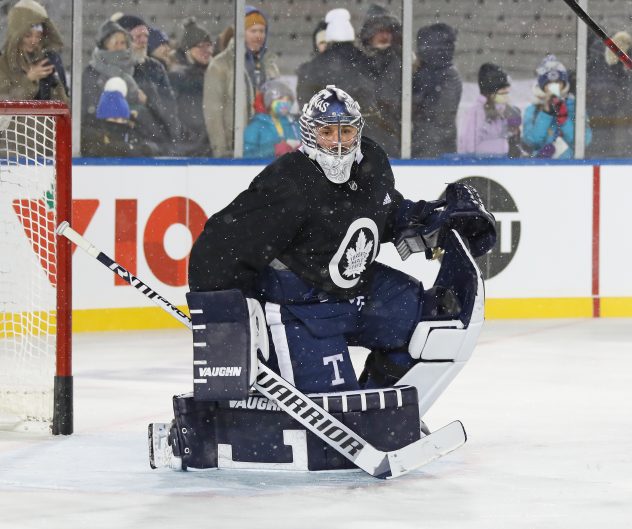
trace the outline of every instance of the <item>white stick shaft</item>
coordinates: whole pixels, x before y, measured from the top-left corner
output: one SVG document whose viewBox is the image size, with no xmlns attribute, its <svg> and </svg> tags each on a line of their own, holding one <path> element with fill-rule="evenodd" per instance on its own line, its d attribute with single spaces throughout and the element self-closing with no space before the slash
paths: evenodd
<svg viewBox="0 0 632 529">
<path fill-rule="evenodd" d="M 187 315 L 138 278 L 124 268 L 98 249 L 76 231 L 72 229 L 67 221 L 63 221 L 56 230 L 57 233 L 64 236 L 79 247 L 104 265 L 135 288 L 156 305 L 189 328 L 191 328 L 191 320 Z"/>
<path fill-rule="evenodd" d="M 100 252 L 98 249 L 73 229 L 67 221 L 62 221 L 56 229 L 56 234 L 64 236 L 83 250 L 96 259 Z"/>
</svg>

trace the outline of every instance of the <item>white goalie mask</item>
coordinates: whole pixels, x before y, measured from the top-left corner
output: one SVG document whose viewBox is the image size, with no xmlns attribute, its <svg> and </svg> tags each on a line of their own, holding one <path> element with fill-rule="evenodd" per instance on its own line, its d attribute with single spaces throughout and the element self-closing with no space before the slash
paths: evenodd
<svg viewBox="0 0 632 529">
<path fill-rule="evenodd" d="M 316 93 L 304 107 L 300 119 L 300 125 L 302 149 L 309 157 L 317 162 L 328 179 L 338 185 L 349 181 L 352 166 L 354 161 L 360 161 L 362 157 L 360 146 L 361 140 L 361 134 L 364 123 L 358 103 L 342 89 L 329 84 L 326 88 Z"/>
</svg>

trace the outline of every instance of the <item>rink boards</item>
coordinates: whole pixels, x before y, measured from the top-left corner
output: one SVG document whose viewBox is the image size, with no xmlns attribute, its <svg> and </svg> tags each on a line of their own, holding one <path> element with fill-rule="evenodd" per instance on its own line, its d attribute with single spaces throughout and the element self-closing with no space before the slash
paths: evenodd
<svg viewBox="0 0 632 529">
<path fill-rule="evenodd" d="M 486 278 L 487 318 L 596 317 L 632 316 L 632 278 L 627 264 L 632 257 L 632 241 L 625 228 L 630 225 L 631 167 L 623 165 L 554 164 L 548 165 L 421 165 L 396 161 L 393 167 L 398 188 L 407 198 L 439 198 L 447 183 L 464 179 L 476 186 L 499 224 L 499 241 L 492 254 L 478 261 Z M 256 164 L 208 163 L 173 160 L 139 160 L 133 165 L 104 165 L 88 160 L 76 160 L 73 169 L 73 226 L 91 242 L 176 305 L 185 305 L 187 257 L 194 237 L 200 232 L 207 217 L 227 205 L 264 166 Z M 75 331 L 172 327 L 179 324 L 149 305 L 136 291 L 78 250 L 73 253 L 73 327 Z M 417 255 L 402 263 L 392 245 L 383 245 L 378 260 L 417 276 L 429 288 L 439 265 Z M 247 245 L 257 234 L 243 234 L 243 243 Z"/>
</svg>

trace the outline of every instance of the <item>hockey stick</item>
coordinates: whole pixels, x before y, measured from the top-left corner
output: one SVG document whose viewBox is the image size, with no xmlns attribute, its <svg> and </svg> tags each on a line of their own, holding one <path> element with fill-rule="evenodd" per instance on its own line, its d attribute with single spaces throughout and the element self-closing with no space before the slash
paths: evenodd
<svg viewBox="0 0 632 529">
<path fill-rule="evenodd" d="M 632 69 L 632 59 L 622 50 L 612 40 L 605 32 L 575 0 L 563 0 L 574 12 L 603 42 L 619 59 L 627 68 Z"/>
<path fill-rule="evenodd" d="M 372 476 L 383 479 L 398 477 L 422 466 L 452 451 L 465 443 L 466 435 L 461 421 L 455 421 L 429 435 L 398 450 L 386 452 L 377 449 L 284 379 L 264 365 L 259 362 L 257 378 L 254 386 L 259 392 L 276 403 L 279 407 L 299 423 L 360 468 Z M 119 276 L 165 311 L 190 329 L 192 325 L 189 317 L 147 285 L 94 246 L 82 236 L 70 227 L 69 223 L 64 220 L 57 228 L 56 233 L 64 236 Z"/>
</svg>

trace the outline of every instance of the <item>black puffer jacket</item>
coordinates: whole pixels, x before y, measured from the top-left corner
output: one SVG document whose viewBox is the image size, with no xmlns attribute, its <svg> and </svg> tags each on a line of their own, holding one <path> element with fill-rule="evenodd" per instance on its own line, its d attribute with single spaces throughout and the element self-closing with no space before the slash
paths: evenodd
<svg viewBox="0 0 632 529">
<path fill-rule="evenodd" d="M 457 138 L 456 117 L 462 91 L 462 82 L 453 62 L 456 38 L 456 31 L 446 24 L 438 23 L 420 29 L 417 36 L 417 53 L 420 64 L 413 76 L 413 108 L 412 115 L 413 125 L 412 156 L 420 158 L 435 158 L 447 154 L 455 153 L 457 149 L 456 142 Z"/>
<path fill-rule="evenodd" d="M 156 145 L 139 138 L 134 127 L 131 123 L 120 123 L 96 119 L 92 126 L 83 131 L 82 155 L 89 157 L 152 157 L 162 155 Z"/>
<path fill-rule="evenodd" d="M 371 4 L 360 32 L 360 39 L 368 60 L 370 74 L 374 84 L 377 114 L 371 137 L 382 146 L 390 157 L 399 157 L 400 155 L 402 76 L 402 46 L 401 23 L 383 7 Z M 392 36 L 392 45 L 384 50 L 376 49 L 371 46 L 371 39 L 380 31 L 389 31 Z"/>
<path fill-rule="evenodd" d="M 207 66 L 197 63 L 177 66 L 169 75 L 176 96 L 182 128 L 181 154 L 185 156 L 200 157 L 212 157 L 212 152 L 204 119 L 203 99 L 204 78 Z"/>
<path fill-rule="evenodd" d="M 143 62 L 136 65 L 134 71 L 134 79 L 147 97 L 146 107 L 148 112 L 139 114 L 137 121 L 138 133 L 158 145 L 164 155 L 178 155 L 181 139 L 181 127 L 175 95 L 164 67 L 158 60 L 148 57 Z"/>
<path fill-rule="evenodd" d="M 309 60 L 299 65 L 296 71 L 298 86 L 305 82 L 310 71 L 311 67 L 311 61 L 317 56 L 321 53 L 318 49 L 316 41 L 317 36 L 319 32 L 326 30 L 327 24 L 324 20 L 319 21 L 312 34 L 312 44 L 313 46 L 312 50 L 313 52 Z M 304 103 L 299 99 L 299 103 L 301 103 L 301 108 Z"/>
</svg>

